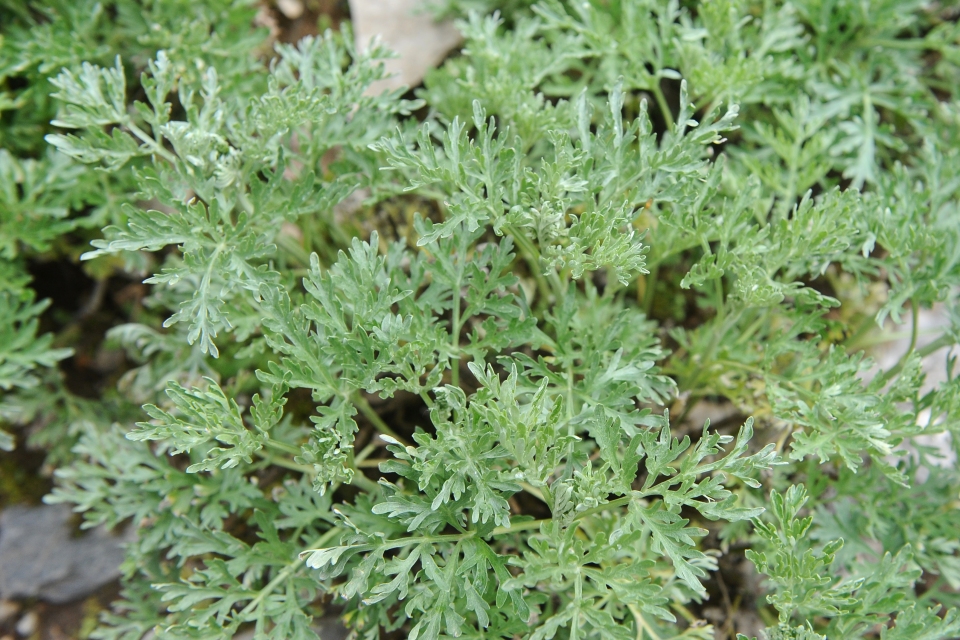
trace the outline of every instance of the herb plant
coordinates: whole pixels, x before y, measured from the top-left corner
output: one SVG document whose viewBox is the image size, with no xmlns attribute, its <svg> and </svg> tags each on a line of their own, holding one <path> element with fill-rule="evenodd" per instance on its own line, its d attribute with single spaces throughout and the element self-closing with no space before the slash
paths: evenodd
<svg viewBox="0 0 960 640">
<path fill-rule="evenodd" d="M 950 8 L 889 0 L 740 0 L 505 3 L 506 25 L 491 2 L 450 3 L 466 39 L 462 52 L 431 73 L 415 97 L 367 90 L 383 73 L 384 48 L 356 51 L 348 30 L 266 48 L 246 3 L 158 1 L 109 5 L 131 25 L 115 43 L 101 23 L 53 64 L 0 66 L 0 79 L 27 73 L 32 93 L 6 99 L 56 104 L 51 126 L 5 118 L 8 209 L 30 218 L 37 232 L 11 228 L 6 257 L 45 252 L 69 230 L 105 227 L 82 258 L 98 274 L 148 270 L 148 313 L 109 330 L 132 363 L 109 402 L 85 409 L 49 500 L 74 504 L 87 524 L 136 528 L 124 568 L 126 590 L 93 637 L 105 639 L 164 638 L 316 638 L 311 619 L 329 608 L 360 638 L 750 638 L 950 638 L 960 636 L 957 444 L 960 391 L 951 356 L 941 382 L 928 381 L 923 359 L 960 341 L 955 295 L 960 281 L 958 114 L 954 100 L 959 34 Z M 36 385 L 66 352 L 35 336 L 41 308 L 22 276 L 0 306 L 12 320 L 0 343 L 0 387 Z M 26 56 L 28 35 L 87 15 L 55 5 L 23 12 L 2 60 Z M 890 326 L 903 325 L 912 339 L 898 363 L 878 372 L 865 348 Z M 762 579 L 734 605 L 723 581 L 725 563 L 747 560 Z M 919 310 L 941 307 L 952 322 L 920 346 Z M 919 436 L 946 435 L 950 453 L 931 448 Z M 26 131 L 46 133 L 47 150 Z M 752 628 L 733 614 L 750 609 Z M 706 621 L 718 601 L 726 615 Z"/>
</svg>

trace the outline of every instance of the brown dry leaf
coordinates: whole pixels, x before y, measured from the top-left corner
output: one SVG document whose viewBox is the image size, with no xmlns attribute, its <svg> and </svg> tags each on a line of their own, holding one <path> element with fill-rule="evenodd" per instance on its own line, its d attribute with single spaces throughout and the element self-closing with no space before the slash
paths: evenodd
<svg viewBox="0 0 960 640">
<path fill-rule="evenodd" d="M 392 76 L 371 86 L 367 93 L 375 94 L 402 86 L 413 87 L 419 84 L 427 71 L 442 62 L 449 52 L 460 44 L 462 37 L 451 21 L 437 22 L 427 9 L 426 3 L 421 0 L 349 0 L 357 48 L 365 49 L 373 38 L 379 35 L 383 43 L 398 54 L 398 58 L 385 61 L 385 67 Z"/>
</svg>

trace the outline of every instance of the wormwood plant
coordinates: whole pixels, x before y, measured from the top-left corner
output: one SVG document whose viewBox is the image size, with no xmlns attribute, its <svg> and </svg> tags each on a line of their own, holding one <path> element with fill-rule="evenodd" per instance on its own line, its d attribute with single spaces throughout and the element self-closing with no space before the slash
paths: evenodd
<svg viewBox="0 0 960 640">
<path fill-rule="evenodd" d="M 0 319 L 0 420 L 9 425 L 45 424 L 44 429 L 33 429 L 28 443 L 51 448 L 51 460 L 67 459 L 80 424 L 112 419 L 103 410 L 70 392 L 54 366 L 72 353 L 70 336 L 82 325 L 84 310 L 59 321 L 67 326 L 59 337 L 41 334 L 39 319 L 49 300 L 38 300 L 31 284 L 30 267 L 78 256 L 105 224 L 125 219 L 121 208 L 135 199 L 137 186 L 130 167 L 108 174 L 70 160 L 43 141 L 58 110 L 50 81 L 66 68 L 79 70 L 83 62 L 109 64 L 121 53 L 136 66 L 145 66 L 161 48 L 179 73 L 188 75 L 209 64 L 217 64 L 222 81 L 232 85 L 249 80 L 249 91 L 262 81 L 262 63 L 249 53 L 263 43 L 264 30 L 250 29 L 256 10 L 250 3 L 226 1 L 195 3 L 168 0 L 146 3 L 129 0 L 83 0 L 28 2 L 0 1 Z M 123 261 L 88 263 L 87 274 L 103 283 L 118 264 L 134 275 L 148 268 L 150 258 L 128 254 Z M 0 424 L 0 447 L 11 448 L 13 440 Z"/>
<path fill-rule="evenodd" d="M 146 406 L 137 420 L 89 419 L 49 501 L 74 503 L 88 523 L 136 528 L 125 565 L 125 594 L 95 633 L 97 638 L 229 638 L 249 630 L 258 638 L 316 638 L 311 619 L 329 608 L 362 638 L 712 638 L 761 633 L 765 638 L 951 638 L 960 635 L 956 465 L 916 436 L 956 436 L 960 395 L 951 357 L 943 381 L 928 383 L 923 358 L 960 339 L 954 299 L 960 276 L 958 121 L 952 95 L 958 33 L 948 9 L 890 2 L 626 1 L 511 5 L 511 26 L 475 11 L 459 25 L 467 38 L 462 54 L 431 74 L 417 102 L 366 90 L 382 73 L 380 47 L 361 54 L 335 33 L 277 46 L 268 64 L 239 47 L 208 58 L 160 41 L 150 56 L 68 63 L 52 80 L 54 161 L 118 187 L 122 202 L 84 259 L 96 264 L 149 266 L 152 316 L 110 330 L 136 364 L 121 382 L 123 398 Z M 911 345 L 898 363 L 878 372 L 865 352 L 879 325 L 906 324 Z M 23 367 L 52 366 L 60 354 L 32 340 L 35 308 L 20 315 Z M 953 322 L 920 347 L 919 310 L 943 304 Z M 724 577 L 742 553 L 761 578 L 731 598 Z M 368 203 L 352 213 L 340 203 L 362 186 Z M 225 31 L 242 41 L 248 34 L 238 22 Z"/>
</svg>

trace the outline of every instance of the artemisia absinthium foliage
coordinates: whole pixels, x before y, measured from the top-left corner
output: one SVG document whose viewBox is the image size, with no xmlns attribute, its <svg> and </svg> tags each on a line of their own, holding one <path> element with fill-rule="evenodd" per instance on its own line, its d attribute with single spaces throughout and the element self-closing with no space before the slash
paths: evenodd
<svg viewBox="0 0 960 640">
<path fill-rule="evenodd" d="M 311 618 L 331 604 L 361 638 L 709 638 L 734 632 L 734 618 L 715 627 L 697 619 L 724 554 L 746 549 L 768 595 L 754 605 L 771 638 L 951 638 L 960 634 L 958 472 L 915 438 L 957 432 L 960 390 L 951 366 L 939 384 L 925 384 L 922 357 L 958 341 L 957 321 L 877 374 L 864 350 L 878 325 L 901 325 L 915 336 L 920 308 L 953 304 L 960 268 L 958 121 L 950 93 L 957 78 L 957 32 L 948 9 L 892 1 L 623 1 L 509 3 L 510 25 L 467 5 L 464 52 L 430 75 L 423 91 L 425 123 L 409 115 L 420 104 L 365 89 L 382 75 L 380 48 L 360 54 L 333 33 L 277 47 L 270 63 L 257 63 L 256 51 L 222 48 L 220 58 L 143 35 L 151 54 L 75 55 L 53 79 L 55 162 L 114 186 L 122 203 L 86 258 L 149 266 L 156 320 L 120 326 L 113 333 L 142 364 L 123 380 L 127 399 L 147 403 L 140 422 L 88 423 L 51 499 L 75 504 L 89 522 L 136 527 L 126 565 L 126 596 L 103 621 L 98 638 L 229 638 L 249 630 L 258 638 L 315 638 Z M 732 407 L 734 417 L 716 425 L 691 423 L 705 402 Z M 400 224 L 384 224 L 381 207 L 429 203 Z M 225 18 L 209 27 L 233 44 L 252 31 Z M 348 215 L 336 205 L 363 187 L 368 206 Z"/>
<path fill-rule="evenodd" d="M 141 2 L 134 0 L 0 0 L 0 395 L 0 449 L 14 445 L 3 425 L 46 425 L 41 429 L 30 429 L 29 445 L 50 448 L 52 461 L 65 460 L 79 430 L 93 422 L 111 423 L 101 407 L 69 393 L 54 365 L 72 354 L 71 345 L 92 310 L 108 276 L 119 267 L 132 279 L 152 269 L 153 259 L 146 254 L 129 254 L 85 264 L 88 276 L 102 283 L 71 317 L 58 317 L 54 323 L 64 327 L 60 336 L 38 336 L 40 316 L 50 301 L 37 299 L 29 274 L 49 261 L 77 259 L 104 225 L 126 219 L 121 207 L 137 201 L 138 188 L 131 162 L 124 170 L 105 173 L 56 151 L 43 138 L 57 128 L 51 125 L 59 107 L 51 81 L 65 69 L 80 70 L 84 62 L 109 65 L 120 53 L 134 67 L 145 66 L 162 48 L 181 74 L 195 75 L 206 65 L 215 65 L 231 87 L 245 81 L 254 91 L 264 84 L 263 65 L 253 54 L 264 39 L 265 31 L 250 28 L 257 9 L 251 3 L 216 0 L 197 4 L 183 0 Z M 116 409 L 129 417 L 137 414 L 136 404 Z M 124 405 L 125 398 L 111 397 L 109 403 Z"/>
</svg>

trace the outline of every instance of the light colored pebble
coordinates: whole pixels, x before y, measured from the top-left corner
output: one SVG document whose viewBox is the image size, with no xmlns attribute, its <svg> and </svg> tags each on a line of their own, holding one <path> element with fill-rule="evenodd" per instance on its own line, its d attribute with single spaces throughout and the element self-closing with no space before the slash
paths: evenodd
<svg viewBox="0 0 960 640">
<path fill-rule="evenodd" d="M 370 95 L 377 95 L 383 91 L 405 86 L 409 88 L 419 85 L 427 71 L 441 63 L 451 50 L 458 46 L 463 38 L 450 19 L 438 23 L 427 9 L 427 3 L 422 0 L 350 0 L 350 12 L 358 48 L 362 50 L 367 48 L 373 38 L 379 36 L 387 47 L 397 53 L 398 57 L 383 61 L 385 68 L 392 76 L 373 84 L 366 92 Z"/>
<path fill-rule="evenodd" d="M 18 621 L 15 628 L 17 633 L 21 636 L 26 637 L 30 637 L 38 630 L 39 624 L 39 616 L 33 611 L 29 611 Z"/>
<path fill-rule="evenodd" d="M 294 20 L 300 17 L 304 11 L 304 4 L 299 0 L 277 0 L 277 8 L 283 13 L 285 17 L 291 20 Z"/>
</svg>

